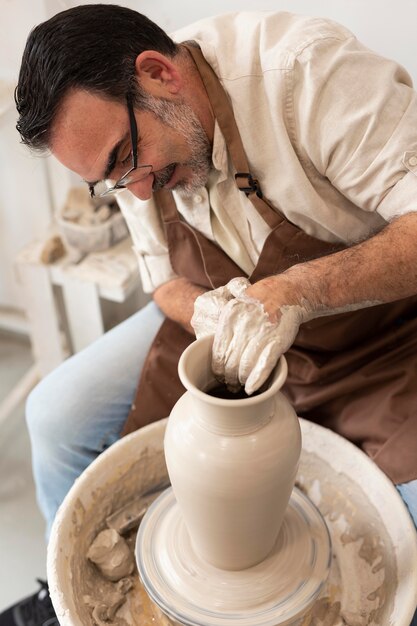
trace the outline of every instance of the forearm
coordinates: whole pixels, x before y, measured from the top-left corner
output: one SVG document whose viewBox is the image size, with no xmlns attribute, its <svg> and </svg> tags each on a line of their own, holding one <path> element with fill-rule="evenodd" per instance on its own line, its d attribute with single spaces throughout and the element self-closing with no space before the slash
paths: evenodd
<svg viewBox="0 0 417 626">
<path fill-rule="evenodd" d="M 251 394 L 262 386 L 275 366 L 280 356 L 286 353 L 296 338 L 301 324 L 317 317 L 334 314 L 401 299 L 417 293 L 417 212 L 397 219 L 376 235 L 361 243 L 339 252 L 291 267 L 285 272 L 260 280 L 224 305 L 219 317 L 213 343 L 213 371 L 218 379 L 227 383 L 230 388 L 235 389 L 244 384 L 246 393 Z"/>
<path fill-rule="evenodd" d="M 262 301 L 265 310 L 273 322 L 280 314 L 280 307 L 287 305 L 300 307 L 302 322 L 315 317 L 346 311 L 404 298 L 417 293 L 417 213 L 411 213 L 395 220 L 376 235 L 361 243 L 337 253 L 294 266 L 282 274 L 260 281 L 247 290 L 247 294 Z"/>
<path fill-rule="evenodd" d="M 190 321 L 193 314 L 195 299 L 207 290 L 192 283 L 184 278 L 179 278 L 170 281 L 157 288 L 153 294 L 153 298 L 158 306 L 167 317 L 177 322 L 188 331 L 194 334 L 194 330 L 191 326 Z"/>
</svg>

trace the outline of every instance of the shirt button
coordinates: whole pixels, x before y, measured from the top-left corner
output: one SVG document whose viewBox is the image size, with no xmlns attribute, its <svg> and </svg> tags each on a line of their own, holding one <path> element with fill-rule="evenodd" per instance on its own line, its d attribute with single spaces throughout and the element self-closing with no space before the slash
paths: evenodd
<svg viewBox="0 0 417 626">
<path fill-rule="evenodd" d="M 201 203 L 203 201 L 203 197 L 199 194 L 195 194 L 193 197 L 194 202 L 197 203 Z M 416 158 L 416 162 L 417 164 L 417 160 Z"/>
<path fill-rule="evenodd" d="M 408 162 L 411 167 L 413 167 L 417 165 L 417 156 L 412 156 L 409 160 Z"/>
</svg>

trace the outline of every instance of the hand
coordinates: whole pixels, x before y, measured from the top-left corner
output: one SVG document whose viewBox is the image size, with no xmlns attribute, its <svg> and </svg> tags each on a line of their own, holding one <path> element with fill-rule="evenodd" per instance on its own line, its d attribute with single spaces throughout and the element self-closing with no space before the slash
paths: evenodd
<svg viewBox="0 0 417 626">
<path fill-rule="evenodd" d="M 307 318 L 306 309 L 298 304 L 295 292 L 289 290 L 285 279 L 276 276 L 258 282 L 224 304 L 219 317 L 214 338 L 212 367 L 216 378 L 227 384 L 230 389 L 237 389 L 244 384 L 246 393 L 251 394 L 262 386 L 269 376 L 281 355 L 287 351 L 294 341 L 300 325 Z"/>
<path fill-rule="evenodd" d="M 216 330 L 220 314 L 224 306 L 235 297 L 241 295 L 250 285 L 249 281 L 243 277 L 239 277 L 231 280 L 225 285 L 214 290 L 208 291 L 196 298 L 194 305 L 194 312 L 191 320 L 191 324 L 195 332 L 197 339 L 209 335 L 214 335 Z"/>
</svg>

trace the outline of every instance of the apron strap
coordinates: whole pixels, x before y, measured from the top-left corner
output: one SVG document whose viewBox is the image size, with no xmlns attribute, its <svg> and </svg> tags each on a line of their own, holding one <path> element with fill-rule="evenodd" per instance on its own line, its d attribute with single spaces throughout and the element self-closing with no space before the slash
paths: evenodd
<svg viewBox="0 0 417 626">
<path fill-rule="evenodd" d="M 189 52 L 195 63 L 207 92 L 216 119 L 225 139 L 236 172 L 235 177 L 236 184 L 240 191 L 245 193 L 261 216 L 270 228 L 275 228 L 282 218 L 263 197 L 259 183 L 256 178 L 252 176 L 230 101 L 218 78 L 198 47 L 187 44 L 182 44 Z"/>
</svg>

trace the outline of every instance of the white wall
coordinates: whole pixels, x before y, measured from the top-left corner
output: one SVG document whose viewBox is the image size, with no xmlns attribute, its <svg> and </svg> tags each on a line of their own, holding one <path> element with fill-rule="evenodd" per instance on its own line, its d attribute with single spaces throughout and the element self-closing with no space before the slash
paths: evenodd
<svg viewBox="0 0 417 626">
<path fill-rule="evenodd" d="M 44 232 L 51 220 L 51 202 L 45 158 L 36 158 L 21 144 L 15 126 L 17 114 L 14 107 L 13 90 L 17 80 L 21 57 L 28 32 L 37 23 L 46 19 L 44 0 L 0 0 L 1 31 L 0 44 L 0 308 L 8 307 L 23 308 L 13 266 L 13 261 L 18 251 L 27 243 Z"/>
<path fill-rule="evenodd" d="M 417 85 L 417 45 L 416 41 L 417 3 L 413 0 L 259 0 L 213 0 L 206 2 L 179 0 L 113 0 L 114 2 L 140 11 L 157 22 L 169 32 L 199 18 L 229 11 L 247 10 L 285 10 L 300 13 L 330 17 L 350 28 L 365 45 L 388 57 L 394 58 L 405 66 Z M 59 195 L 65 191 L 68 180 L 59 165 L 47 168 L 52 177 L 52 186 L 47 184 L 45 160 L 33 158 L 18 142 L 18 136 L 14 129 L 14 111 L 10 109 L 0 120 L 0 305 L 19 305 L 19 299 L 12 273 L 12 261 L 18 249 L 35 236 L 42 233 L 50 219 L 52 205 L 60 200 Z M 2 36 L 0 40 L 0 79 L 16 80 L 21 55 L 28 31 L 37 23 L 64 9 L 89 2 L 79 0 L 0 0 L 0 13 L 2 20 Z"/>
<path fill-rule="evenodd" d="M 395 59 L 404 65 L 417 83 L 417 42 L 416 38 L 417 4 L 416 0 L 234 0 L 209 0 L 205 2 L 182 0 L 112 0 L 116 3 L 142 12 L 169 32 L 203 17 L 210 16 L 231 11 L 248 10 L 281 10 L 304 14 L 328 17 L 340 22 L 352 30 L 364 44 L 382 54 Z M 76 0 L 48 1 L 52 8 L 56 3 L 67 8 L 88 2 Z M 113 2 L 107 0 L 100 0 L 107 5 Z"/>
</svg>

